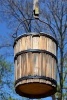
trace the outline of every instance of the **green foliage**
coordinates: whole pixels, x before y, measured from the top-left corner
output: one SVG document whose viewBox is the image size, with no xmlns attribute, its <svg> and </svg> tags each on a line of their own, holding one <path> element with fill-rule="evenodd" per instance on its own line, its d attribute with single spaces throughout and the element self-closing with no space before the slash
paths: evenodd
<svg viewBox="0 0 67 100">
<path fill-rule="evenodd" d="M 7 62 L 3 56 L 0 56 L 0 69 L 5 69 L 3 70 L 11 71 L 11 68 L 9 68 L 13 65 L 9 62 Z"/>
<path fill-rule="evenodd" d="M 6 100 L 7 96 L 8 93 L 4 90 L 6 84 L 7 87 L 10 87 L 11 83 L 10 85 L 11 81 L 10 79 L 9 79 L 11 71 L 12 72 L 11 68 L 12 64 L 11 63 L 6 61 L 6 59 L 2 56 L 0 54 L 0 100 Z"/>
<path fill-rule="evenodd" d="M 12 97 L 9 97 L 8 100 L 15 100 L 17 99 L 13 99 Z"/>
<path fill-rule="evenodd" d="M 10 71 L 11 73 L 11 68 L 12 64 L 11 63 L 6 61 L 4 57 L 0 55 L 0 83 L 2 83 L 2 79 L 5 75 L 7 72 L 7 75 Z"/>
</svg>

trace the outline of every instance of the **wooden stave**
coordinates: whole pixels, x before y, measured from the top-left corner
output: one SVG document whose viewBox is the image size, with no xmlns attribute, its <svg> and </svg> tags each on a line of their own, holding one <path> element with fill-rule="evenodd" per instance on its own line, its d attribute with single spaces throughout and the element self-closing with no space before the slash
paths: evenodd
<svg viewBox="0 0 67 100">
<path fill-rule="evenodd" d="M 37 63 L 39 64 L 38 66 L 40 65 L 41 67 L 38 67 L 37 71 L 38 70 L 38 74 L 37 75 L 41 76 L 42 74 L 45 74 L 46 77 L 48 76 L 48 77 L 54 78 L 56 80 L 56 78 L 54 78 L 54 74 L 53 73 L 55 73 L 57 71 L 55 70 L 55 72 L 54 72 L 54 70 L 52 71 L 52 69 L 54 69 L 54 65 L 53 65 L 52 69 L 49 67 L 49 65 L 47 66 L 47 61 L 46 61 L 46 64 L 44 65 L 46 69 L 47 68 L 44 72 L 44 73 L 41 72 L 43 67 L 42 65 L 44 63 L 44 60 L 42 61 L 42 59 L 41 59 L 40 55 L 42 56 L 43 59 L 43 55 L 47 55 L 44 58 L 46 58 L 47 57 L 48 58 L 48 55 L 51 60 L 50 62 L 52 62 L 52 60 L 55 61 L 55 65 L 57 65 L 57 63 L 56 63 L 56 59 L 51 56 L 49 56 L 49 54 L 46 54 L 46 53 L 35 53 L 35 55 L 34 55 L 34 53 L 33 54 L 34 56 L 33 57 L 31 52 L 31 57 L 29 56 L 29 59 L 27 58 L 27 61 L 25 61 L 27 63 L 27 66 L 24 67 L 24 65 L 21 66 L 19 66 L 19 68 L 21 72 L 25 74 L 22 75 L 21 73 L 21 78 L 22 76 L 29 76 L 29 75 L 33 75 L 34 76 L 35 74 L 34 74 L 34 69 L 33 70 L 34 66 L 33 66 L 34 64 L 33 61 L 31 61 L 31 65 L 29 65 L 29 61 L 31 60 L 31 57 L 33 58 L 36 54 L 38 54 L 39 58 L 38 58 L 39 59 Z M 23 59 L 25 59 L 25 56 L 28 56 L 30 54 L 26 53 L 25 55 L 23 54 L 24 56 L 23 56 L 24 58 Z M 47 75 L 48 73 L 47 73 L 49 70 L 50 69 L 52 74 Z M 25 72 L 22 72 L 22 68 L 25 68 Z M 19 79 L 20 77 L 18 77 L 17 74 L 16 77 L 18 77 L 18 78 L 16 78 L 16 80 Z M 22 59 L 21 62 L 18 63 L 25 62 Z M 32 68 L 32 70 L 28 68 Z M 49 60 L 49 59 L 46 59 L 46 60 Z M 35 67 L 35 70 L 36 70 L 36 67 Z M 15 66 L 17 68 L 17 66 Z M 17 59 L 16 59 L 17 62 Z M 41 62 L 40 59 L 41 59 Z M 42 64 L 39 63 L 42 63 Z M 37 64 L 35 65 L 36 66 Z M 21 70 L 20 67 L 21 67 Z M 15 69 L 18 70 L 18 69 Z M 27 66 L 29 66 L 27 67 Z M 24 69 L 23 70 L 24 71 Z M 31 72 L 29 73 L 29 72 Z M 21 55 L 20 55 L 21 56 Z M 19 57 L 19 56 L 18 56 Z M 25 63 L 24 64 L 25 64 Z M 33 64 L 32 63 L 33 63 Z M 52 63 L 51 63 L 52 64 Z M 32 67 L 31 66 L 32 66 Z M 47 66 L 47 67 L 46 66 Z M 56 67 L 56 66 L 55 66 Z M 47 71 L 46 71 L 47 70 Z M 18 71 L 17 71 L 18 72 Z M 32 72 L 31 71 L 32 71 Z M 45 71 L 46 71 L 46 72 Z"/>
<path fill-rule="evenodd" d="M 26 42 L 23 42 L 24 45 L 22 45 L 19 47 L 18 44 L 20 45 L 19 42 L 20 40 L 17 42 L 18 44 L 16 44 L 16 47 L 21 48 L 21 46 L 23 47 L 22 49 L 15 49 L 15 52 L 14 55 L 16 55 L 16 53 L 17 53 L 23 50 L 28 50 L 28 49 L 41 49 L 41 50 L 46 50 L 54 54 L 54 55 L 56 55 L 56 49 L 54 49 L 52 50 L 52 49 L 50 49 L 51 47 L 49 49 L 49 44 L 47 43 L 47 47 L 45 48 L 45 46 L 44 45 L 42 47 L 39 47 L 38 45 L 34 44 L 34 41 L 29 41 L 33 43 L 33 45 L 31 47 L 28 47 L 26 48 L 27 45 L 25 44 Z M 55 43 L 52 43 L 54 46 L 56 48 L 56 44 Z M 36 40 L 35 43 L 39 42 Z M 43 42 L 41 44 L 43 44 Z M 39 41 L 40 44 L 40 41 Z M 37 39 L 37 38 L 36 38 Z M 48 41 L 47 41 L 48 42 Z M 25 46 L 25 47 L 24 46 Z M 52 48 L 53 48 L 53 47 Z M 44 48 L 44 49 L 43 49 Z"/>
<path fill-rule="evenodd" d="M 22 50 L 18 51 L 18 49 L 14 56 L 16 57 L 17 60 L 16 54 Z M 15 80 L 17 80 L 21 77 L 19 77 Z M 29 81 L 28 79 L 27 83 L 31 82 Z M 35 81 L 35 83 L 36 83 L 35 79 L 33 82 Z M 26 75 L 26 74 L 27 73 L 23 74 Z M 25 80 L 24 80 L 25 82 L 27 81 Z M 40 83 L 40 82 L 41 81 L 37 82 Z M 24 48 L 23 50 L 25 50 Z M 36 35 L 35 34 L 35 36 L 36 36 Z M 19 44 L 19 43 L 18 42 L 18 44 Z M 32 43 L 31 42 L 31 44 L 32 44 Z M 34 48 L 33 47 L 33 49 L 34 49 Z M 36 47 L 36 49 L 37 49 L 37 48 Z M 39 47 L 39 49 L 40 49 L 40 48 Z M 52 53 L 53 53 L 53 52 L 52 51 Z M 55 55 L 55 54 L 54 53 L 54 55 Z M 55 60 L 56 60 L 56 59 L 55 58 Z M 40 72 L 39 71 L 39 73 L 40 73 Z M 22 75 L 21 74 L 21 76 L 22 76 Z M 49 75 L 48 76 L 49 78 Z M 46 75 L 46 77 L 47 77 L 47 76 Z M 47 81 L 47 83 L 48 83 L 48 82 Z M 24 82 L 24 84 L 25 84 L 25 83 Z"/>
<path fill-rule="evenodd" d="M 21 50 L 20 49 L 18 50 L 15 49 L 15 54 L 14 55 L 20 51 L 22 51 L 22 50 L 27 50 L 27 49 L 42 49 L 43 51 L 44 49 L 48 51 L 51 52 L 56 55 L 57 43 L 56 40 L 52 37 L 50 35 L 46 35 L 46 34 L 34 34 L 32 35 L 32 34 L 28 34 L 28 35 L 25 34 L 25 35 L 22 35 L 15 40 L 15 43 L 14 43 L 15 45 L 14 45 L 15 48 L 15 46 L 18 47 L 18 43 L 19 41 L 24 40 L 22 41 L 23 43 L 21 43 L 21 44 L 23 48 Z M 52 43 L 51 43 L 51 45 L 56 45 L 54 47 L 52 47 L 52 50 L 50 46 L 49 51 L 48 48 L 47 48 L 50 45 L 50 42 L 48 42 L 50 39 Z M 46 41 L 46 39 L 48 39 L 48 41 L 47 41 L 48 42 L 48 46 L 46 48 L 44 44 L 43 41 Z M 39 41 L 37 41 L 37 38 L 45 38 L 45 39 L 39 39 Z M 38 45 L 35 45 L 38 42 L 40 43 Z M 43 45 L 42 47 L 39 46 Z M 27 47 L 27 45 L 30 47 Z M 55 50 L 54 50 L 54 47 L 55 47 Z M 30 37 L 28 38 L 28 37 Z M 28 42 L 28 41 L 30 41 Z M 35 41 L 35 43 L 34 42 Z M 23 45 L 25 45 L 23 46 Z M 30 38 L 30 39 L 29 39 Z M 34 38 L 35 38 L 35 39 Z M 33 41 L 34 40 L 34 41 Z M 36 40 L 36 41 L 35 40 Z M 24 42 L 25 41 L 25 42 Z M 20 44 L 20 43 L 19 43 Z M 29 46 L 30 45 L 30 46 Z M 25 46 L 25 47 L 24 47 Z M 55 51 L 55 52 L 54 52 Z"/>
<path fill-rule="evenodd" d="M 19 36 L 15 39 L 13 47 L 14 47 L 16 43 L 20 38 L 30 36 L 30 35 L 34 37 L 35 36 L 40 36 L 38 37 L 42 36 L 45 36 L 51 38 L 54 42 L 55 40 L 55 42 L 58 46 L 58 43 L 54 37 L 49 34 L 43 33 L 32 33 L 34 32 L 31 33 L 23 34 Z"/>
</svg>

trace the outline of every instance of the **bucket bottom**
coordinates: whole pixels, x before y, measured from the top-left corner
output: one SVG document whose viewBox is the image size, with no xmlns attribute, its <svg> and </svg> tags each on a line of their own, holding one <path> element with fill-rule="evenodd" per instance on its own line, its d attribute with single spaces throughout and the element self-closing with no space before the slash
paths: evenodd
<svg viewBox="0 0 67 100">
<path fill-rule="evenodd" d="M 44 98 L 44 97 L 47 97 L 50 96 L 56 93 L 55 92 L 56 92 L 56 85 L 55 82 L 53 84 L 52 81 L 49 81 L 49 80 L 43 80 L 43 79 L 26 79 L 26 80 L 19 81 L 15 84 L 15 91 L 16 91 L 16 93 L 18 93 L 20 96 L 23 96 L 28 98 L 31 98 L 34 99 L 34 98 Z M 55 80 L 54 81 L 55 81 Z"/>
</svg>

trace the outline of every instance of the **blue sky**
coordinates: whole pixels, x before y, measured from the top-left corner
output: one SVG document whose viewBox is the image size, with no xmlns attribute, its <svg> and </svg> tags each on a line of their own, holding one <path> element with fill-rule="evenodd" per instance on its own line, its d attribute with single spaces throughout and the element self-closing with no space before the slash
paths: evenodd
<svg viewBox="0 0 67 100">
<path fill-rule="evenodd" d="M 11 30 L 7 27 L 7 24 L 5 22 L 0 22 L 0 37 L 1 37 L 0 40 L 1 41 L 1 38 L 7 38 L 7 36 L 8 34 L 11 33 Z M 45 98 L 41 100 L 52 100 L 51 97 Z M 2 53 L 5 52 L 5 50 L 2 50 L 2 51 L 0 50 L 0 52 L 2 52 Z M 11 60 L 11 63 L 13 61 L 13 58 L 9 60 Z M 2 36 L 2 37 L 1 37 Z"/>
</svg>

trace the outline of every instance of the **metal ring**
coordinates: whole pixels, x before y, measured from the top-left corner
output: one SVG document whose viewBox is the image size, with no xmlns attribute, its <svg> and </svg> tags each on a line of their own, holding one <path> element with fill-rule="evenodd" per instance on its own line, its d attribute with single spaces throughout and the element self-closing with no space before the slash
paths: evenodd
<svg viewBox="0 0 67 100">
<path fill-rule="evenodd" d="M 15 41 L 13 47 L 14 47 L 16 43 L 20 38 L 30 36 L 30 35 L 35 36 L 44 36 L 49 38 L 53 40 L 56 44 L 58 47 L 58 43 L 55 38 L 54 39 L 51 35 L 43 33 L 29 33 L 27 34 L 23 34 L 15 39 Z"/>
<path fill-rule="evenodd" d="M 58 63 L 57 58 L 54 54 L 50 52 L 45 50 L 35 49 L 27 49 L 29 50 L 24 50 L 20 52 L 17 53 L 14 58 L 14 62 L 16 60 L 18 56 L 24 53 L 30 53 L 28 52 L 37 53 L 44 53 L 48 54 L 56 59 L 56 63 L 57 61 Z"/>
<path fill-rule="evenodd" d="M 51 82 L 51 83 L 56 85 L 57 87 L 57 83 L 54 79 L 44 76 L 40 76 L 36 75 L 34 76 L 28 75 L 30 76 L 26 76 L 22 77 L 15 81 L 15 85 L 20 82 L 24 80 L 31 79 L 42 79 L 47 81 L 47 80 Z"/>
</svg>

